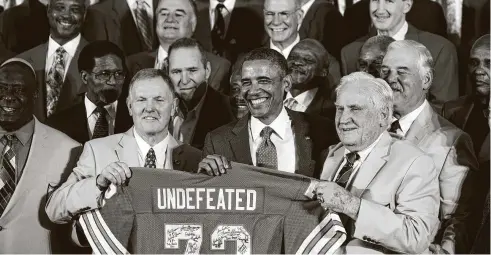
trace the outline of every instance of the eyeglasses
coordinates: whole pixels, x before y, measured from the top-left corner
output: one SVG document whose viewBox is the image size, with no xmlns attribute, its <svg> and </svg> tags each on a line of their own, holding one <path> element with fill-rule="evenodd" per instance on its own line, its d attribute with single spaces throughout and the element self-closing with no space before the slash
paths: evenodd
<svg viewBox="0 0 491 255">
<path fill-rule="evenodd" d="M 290 18 L 292 14 L 296 13 L 299 9 L 294 9 L 296 10 L 290 11 L 275 12 L 264 10 L 263 9 L 265 19 L 268 20 L 273 20 L 276 16 L 277 15 L 279 16 L 281 20 L 286 20 Z"/>
<path fill-rule="evenodd" d="M 110 80 L 113 75 L 115 79 L 117 81 L 122 81 L 124 80 L 126 75 L 125 74 L 123 71 L 117 71 L 113 72 L 107 71 L 103 71 L 98 73 L 92 72 L 93 75 L 94 73 L 95 78 L 102 81 L 108 81 Z"/>
</svg>

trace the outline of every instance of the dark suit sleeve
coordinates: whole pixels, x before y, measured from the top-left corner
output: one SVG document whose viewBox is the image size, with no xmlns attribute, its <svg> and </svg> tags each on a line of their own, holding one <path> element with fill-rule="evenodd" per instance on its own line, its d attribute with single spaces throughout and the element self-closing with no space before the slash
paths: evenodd
<svg viewBox="0 0 491 255">
<path fill-rule="evenodd" d="M 85 39 L 90 42 L 98 40 L 107 40 L 112 42 L 116 44 L 121 48 L 121 46 L 118 41 L 111 40 L 109 37 L 107 30 L 108 30 L 107 26 L 106 18 L 107 20 L 107 14 L 104 14 L 97 10 L 89 7 L 86 14 L 85 21 L 83 27 L 82 33 Z"/>
<path fill-rule="evenodd" d="M 445 102 L 458 98 L 459 92 L 458 64 L 457 53 L 455 48 L 450 42 L 445 40 L 446 43 L 443 45 L 438 55 L 434 61 L 434 73 L 433 82 L 429 90 L 429 99 L 431 103 L 440 109 Z"/>
<path fill-rule="evenodd" d="M 5 32 L 5 30 L 8 25 L 9 20 L 6 16 L 7 13 L 1 13 L 0 16 L 0 63 L 1 63 L 10 58 L 16 55 L 16 54 L 8 49 L 6 43 L 5 43 L 7 39 L 6 39 L 8 35 L 6 30 Z"/>
<path fill-rule="evenodd" d="M 213 134 L 209 133 L 208 133 L 205 138 L 205 140 L 203 149 L 201 158 L 203 159 L 204 158 L 209 155 L 215 154 L 215 152 L 211 136 Z"/>
</svg>

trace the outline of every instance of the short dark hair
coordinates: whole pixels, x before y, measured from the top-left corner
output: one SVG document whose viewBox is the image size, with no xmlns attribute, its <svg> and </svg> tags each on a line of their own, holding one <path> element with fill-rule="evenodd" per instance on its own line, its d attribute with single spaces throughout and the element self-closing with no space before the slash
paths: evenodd
<svg viewBox="0 0 491 255">
<path fill-rule="evenodd" d="M 79 72 L 84 71 L 88 72 L 92 71 L 95 66 L 95 59 L 98 58 L 109 55 L 114 55 L 121 59 L 124 71 L 126 68 L 125 61 L 125 56 L 123 52 L 117 45 L 113 43 L 108 41 L 104 41 L 100 40 L 101 41 L 94 41 L 85 46 L 81 51 L 78 60 L 78 64 Z"/>
<path fill-rule="evenodd" d="M 144 68 L 146 69 L 142 69 L 135 74 L 132 78 L 129 84 L 129 88 L 128 92 L 130 97 L 131 95 L 131 91 L 133 86 L 135 82 L 140 80 L 158 78 L 162 78 L 164 81 L 168 86 L 171 92 L 173 97 L 175 97 L 175 91 L 173 86 L 172 81 L 169 76 L 165 74 L 163 70 L 151 68 Z"/>
<path fill-rule="evenodd" d="M 392 38 L 392 37 L 384 35 L 377 35 L 379 36 L 374 36 L 370 38 L 365 42 L 360 50 L 360 54 L 363 50 L 365 50 L 373 46 L 377 46 L 381 51 L 386 53 L 389 45 L 396 40 Z"/>
<path fill-rule="evenodd" d="M 243 61 L 243 63 L 247 61 L 260 60 L 267 60 L 271 62 L 272 66 L 276 66 L 279 69 L 280 75 L 283 79 L 287 74 L 288 70 L 288 65 L 287 61 L 284 56 L 275 50 L 267 48 L 257 48 L 247 53 Z"/>
<path fill-rule="evenodd" d="M 203 64 L 206 67 L 208 60 L 206 56 L 206 52 L 203 47 L 196 39 L 190 38 L 182 38 L 177 40 L 169 46 L 168 55 L 169 57 L 173 51 L 177 49 L 184 48 L 197 48 L 201 54 L 201 60 Z"/>
</svg>

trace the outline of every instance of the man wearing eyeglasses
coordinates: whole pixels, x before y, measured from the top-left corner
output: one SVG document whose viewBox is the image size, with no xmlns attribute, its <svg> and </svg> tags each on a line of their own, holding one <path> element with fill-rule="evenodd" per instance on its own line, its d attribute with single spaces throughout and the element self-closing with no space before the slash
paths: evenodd
<svg viewBox="0 0 491 255">
<path fill-rule="evenodd" d="M 96 41 L 87 45 L 81 52 L 78 63 L 81 79 L 86 88 L 87 92 L 82 94 L 80 102 L 69 108 L 53 115 L 47 120 L 47 124 L 63 132 L 78 142 L 83 143 L 92 139 L 99 138 L 118 133 L 124 132 L 130 128 L 132 124 L 127 108 L 122 104 L 118 104 L 118 100 L 121 94 L 123 85 L 125 81 L 125 57 L 123 51 L 116 45 L 108 41 Z"/>
</svg>

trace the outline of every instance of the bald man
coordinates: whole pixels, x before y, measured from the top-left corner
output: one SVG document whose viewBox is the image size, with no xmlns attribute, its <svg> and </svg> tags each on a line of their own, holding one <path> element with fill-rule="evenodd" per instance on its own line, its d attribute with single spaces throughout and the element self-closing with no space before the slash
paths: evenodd
<svg viewBox="0 0 491 255">
<path fill-rule="evenodd" d="M 368 39 L 363 45 L 360 51 L 360 54 L 357 63 L 357 71 L 362 71 L 370 74 L 377 78 L 380 78 L 380 70 L 382 63 L 384 57 L 387 52 L 388 45 L 394 41 L 395 41 L 392 37 L 384 35 L 380 35 L 378 36 L 374 36 Z"/>
<path fill-rule="evenodd" d="M 289 74 L 292 84 L 292 88 L 287 93 L 284 103 L 286 107 L 294 111 L 305 112 L 319 115 L 334 119 L 335 109 L 331 94 L 331 92 L 336 85 L 333 77 L 329 72 L 330 63 L 331 65 L 329 54 L 322 44 L 318 41 L 313 39 L 304 39 L 294 46 L 287 59 L 288 63 Z"/>
</svg>

